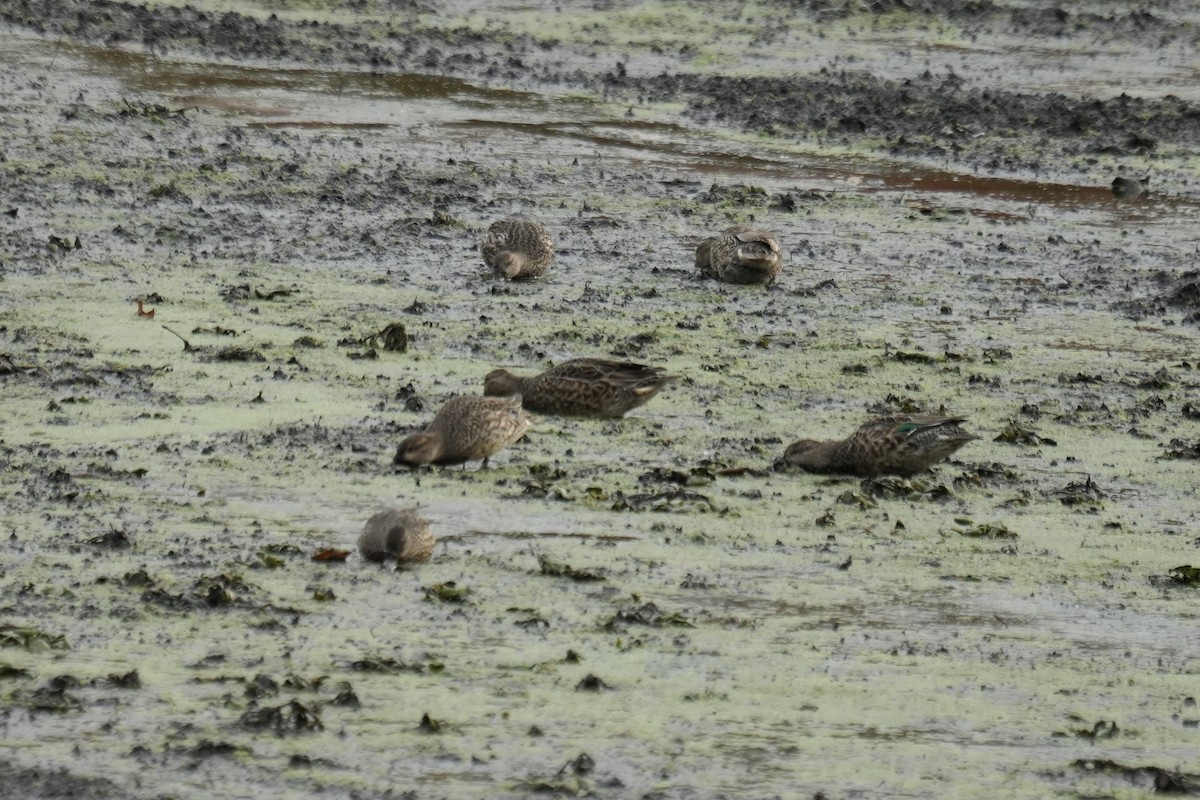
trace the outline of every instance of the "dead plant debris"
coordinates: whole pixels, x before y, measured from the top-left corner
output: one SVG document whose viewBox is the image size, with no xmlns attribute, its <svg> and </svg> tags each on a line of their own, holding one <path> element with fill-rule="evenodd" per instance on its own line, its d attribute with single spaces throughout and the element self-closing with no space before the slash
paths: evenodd
<svg viewBox="0 0 1200 800">
<path fill-rule="evenodd" d="M 315 732 L 325 730 L 321 720 L 319 710 L 315 704 L 307 705 L 294 699 L 282 705 L 249 709 L 240 716 L 238 723 L 241 727 L 251 730 L 268 730 L 281 737 Z"/>
<path fill-rule="evenodd" d="M 578 582 L 590 582 L 607 580 L 602 570 L 590 570 L 573 568 L 569 564 L 552 559 L 548 556 L 538 555 L 539 570 L 542 575 L 565 577 Z"/>
<path fill-rule="evenodd" d="M 1031 429 L 1024 427 L 1014 420 L 1009 420 L 1005 429 L 993 439 L 997 442 L 1028 446 L 1057 446 L 1057 442 L 1053 439 L 1042 436 Z"/>
<path fill-rule="evenodd" d="M 967 528 L 951 528 L 950 532 L 962 536 L 972 538 L 999 539 L 1013 539 L 1018 538 L 1018 534 L 1001 523 L 983 523 Z"/>
</svg>

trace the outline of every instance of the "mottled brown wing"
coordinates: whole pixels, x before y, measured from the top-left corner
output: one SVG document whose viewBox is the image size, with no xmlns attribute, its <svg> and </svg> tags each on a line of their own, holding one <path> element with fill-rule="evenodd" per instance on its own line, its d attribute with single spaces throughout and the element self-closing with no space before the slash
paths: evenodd
<svg viewBox="0 0 1200 800">
<path fill-rule="evenodd" d="M 734 234 L 735 238 L 740 242 L 745 243 L 760 243 L 766 246 L 774 253 L 780 253 L 780 248 L 774 237 L 767 231 L 759 229 L 749 229 Z"/>
</svg>

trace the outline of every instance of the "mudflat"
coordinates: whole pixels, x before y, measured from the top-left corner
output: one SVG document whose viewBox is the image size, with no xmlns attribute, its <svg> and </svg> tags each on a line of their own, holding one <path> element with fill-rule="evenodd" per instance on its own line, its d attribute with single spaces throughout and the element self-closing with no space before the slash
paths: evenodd
<svg viewBox="0 0 1200 800">
<path fill-rule="evenodd" d="M 15 0 L 0 7 L 0 468 L 0 745 L 0 797 L 643 797 L 1134 797 L 1155 790 L 1200 793 L 1195 687 L 1200 435 L 1198 220 L 1200 97 L 1193 75 L 1200 16 L 1187 2 L 1035 9 L 1018 3 L 874 2 L 428 4 L 387 0 L 170 4 Z M 681 377 L 620 421 L 539 416 L 524 440 L 492 456 L 490 468 L 405 469 L 391 463 L 398 442 L 498 367 L 528 376 L 573 357 L 643 361 Z M 912 479 L 827 477 L 776 466 L 790 441 L 846 437 L 869 417 L 892 413 L 960 414 L 979 439 Z M 727 226 L 766 227 L 787 256 L 770 287 L 720 284 L 695 269 L 695 247 Z M 487 226 L 506 215 L 537 219 L 553 237 L 556 257 L 543 279 L 497 281 L 478 253 Z M 394 569 L 365 561 L 352 548 L 366 520 L 385 508 L 416 506 L 439 541 L 431 561 Z"/>
</svg>

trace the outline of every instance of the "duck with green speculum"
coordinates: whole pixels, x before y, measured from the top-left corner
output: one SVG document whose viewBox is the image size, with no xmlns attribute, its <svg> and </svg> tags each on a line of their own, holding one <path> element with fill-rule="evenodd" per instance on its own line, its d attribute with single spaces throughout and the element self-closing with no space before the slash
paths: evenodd
<svg viewBox="0 0 1200 800">
<path fill-rule="evenodd" d="M 622 417 L 629 411 L 648 402 L 667 384 L 678 378 L 661 368 L 632 362 L 625 362 L 596 358 L 580 358 L 567 361 L 535 376 L 516 376 L 504 369 L 494 370 L 485 377 L 484 395 L 521 394 L 524 408 L 539 413 L 569 416 L 611 418 Z"/>
<path fill-rule="evenodd" d="M 965 431 L 960 425 L 966 418 L 923 415 L 897 414 L 871 419 L 846 439 L 831 441 L 800 440 L 789 445 L 778 464 L 796 466 L 811 472 L 849 474 L 868 478 L 886 474 L 909 477 L 924 471 L 953 454 L 965 444 L 979 437 Z"/>
</svg>

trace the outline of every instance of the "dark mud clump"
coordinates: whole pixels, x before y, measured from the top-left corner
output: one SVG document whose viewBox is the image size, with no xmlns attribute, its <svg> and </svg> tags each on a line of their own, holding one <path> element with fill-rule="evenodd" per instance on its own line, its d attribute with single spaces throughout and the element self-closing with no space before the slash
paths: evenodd
<svg viewBox="0 0 1200 800">
<path fill-rule="evenodd" d="M 286 21 L 273 14 L 262 18 L 235 12 L 208 12 L 189 6 L 155 6 L 100 0 L 15 0 L 0 7 L 0 19 L 48 35 L 58 35 L 107 46 L 139 45 L 159 56 L 176 51 L 193 51 L 220 58 L 265 59 L 294 63 L 338 63 L 376 68 L 401 68 L 414 71 L 458 71 L 487 61 L 478 51 L 480 38 L 468 31 L 448 31 L 434 38 L 409 33 L 407 25 L 389 22 L 362 24 L 305 20 L 298 22 Z M 383 44 L 377 44 L 380 23 L 383 29 Z M 423 10 L 410 5 L 409 14 Z M 388 10 L 398 10 L 393 3 Z"/>
<path fill-rule="evenodd" d="M 352 11 L 334 21 L 261 18 L 235 12 L 211 13 L 194 8 L 64 0 L 16 0 L 0 8 L 0 20 L 42 33 L 110 46 L 139 45 L 152 55 L 188 50 L 219 58 L 268 60 L 462 76 L 534 87 L 579 86 L 615 99 L 685 102 L 692 119 L 749 130 L 830 143 L 868 143 L 894 156 L 951 159 L 997 171 L 1087 170 L 1098 156 L 1132 156 L 1200 145 L 1200 109 L 1176 97 L 1085 97 L 1052 92 L 1020 92 L 989 87 L 952 72 L 896 79 L 883 75 L 825 67 L 803 74 L 755 77 L 705 74 L 693 66 L 688 51 L 671 57 L 663 44 L 650 43 L 650 50 L 670 65 L 656 75 L 633 76 L 621 62 L 615 71 L 547 35 L 448 26 L 423 6 L 363 3 L 361 12 L 378 12 L 384 19 L 357 19 Z M 1072 35 L 1138 48 L 1200 41 L 1200 30 L 1191 20 L 1143 10 L 1110 14 L 1049 9 L 1008 8 L 989 3 L 931 2 L 809 2 L 768 7 L 780 24 L 820 30 L 835 20 L 863 13 L 905 19 L 939 19 L 957 28 L 964 40 L 999 32 L 1055 43 Z"/>
<path fill-rule="evenodd" d="M 890 155 L 966 160 L 1000 171 L 1060 169 L 1065 165 L 1057 160 L 1083 156 L 1148 154 L 1163 144 L 1181 147 L 1200 146 L 1200 110 L 1176 97 L 1157 100 L 1121 96 L 1107 100 L 1051 94 L 1021 94 L 1009 91 L 971 87 L 960 76 L 928 74 L 901 82 L 866 73 L 823 71 L 819 74 L 786 78 L 676 75 L 646 79 L 635 84 L 650 97 L 663 100 L 682 95 L 690 98 L 687 110 L 697 120 L 776 134 L 800 135 L 834 143 L 850 143 L 863 138 L 880 139 Z M 1012 153 L 996 152 L 996 138 L 1025 143 Z M 980 147 L 981 138 L 988 141 L 987 150 Z M 1056 159 L 1047 166 L 1045 157 Z"/>
<path fill-rule="evenodd" d="M 104 778 L 91 778 L 75 775 L 63 769 L 25 769 L 8 764 L 0 763 L 0 800 L 28 800 L 33 797 L 42 800 L 77 800 L 84 797 L 93 800 L 123 799 L 130 796 L 127 788 L 123 788 Z"/>
<path fill-rule="evenodd" d="M 1147 296 L 1121 300 L 1113 304 L 1113 309 L 1132 319 L 1141 320 L 1153 317 L 1171 317 L 1182 311 L 1182 323 L 1200 324 L 1200 271 L 1191 270 L 1183 273 L 1157 271 L 1150 278 L 1151 288 Z"/>
</svg>

